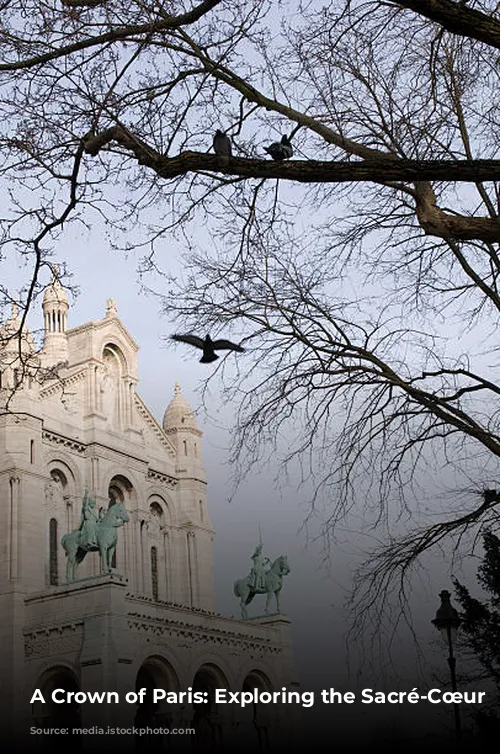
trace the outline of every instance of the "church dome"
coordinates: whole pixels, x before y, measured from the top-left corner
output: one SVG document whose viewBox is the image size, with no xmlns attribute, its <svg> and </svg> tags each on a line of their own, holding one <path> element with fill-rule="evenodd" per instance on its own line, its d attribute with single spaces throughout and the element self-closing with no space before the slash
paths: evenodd
<svg viewBox="0 0 500 754">
<path fill-rule="evenodd" d="M 193 410 L 182 395 L 180 385 L 176 383 L 175 388 L 174 397 L 166 409 L 163 420 L 163 428 L 165 432 L 171 429 L 184 427 L 196 429 L 197 427 Z"/>
<path fill-rule="evenodd" d="M 45 290 L 43 300 L 43 304 L 44 308 L 54 304 L 68 308 L 69 306 L 68 299 L 64 288 L 60 282 L 56 271 L 54 271 L 54 278 L 52 282 Z"/>
</svg>

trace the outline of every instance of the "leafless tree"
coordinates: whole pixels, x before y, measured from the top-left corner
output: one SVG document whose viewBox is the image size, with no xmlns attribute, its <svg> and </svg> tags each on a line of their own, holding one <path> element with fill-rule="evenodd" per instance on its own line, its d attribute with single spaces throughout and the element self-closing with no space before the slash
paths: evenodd
<svg viewBox="0 0 500 754">
<path fill-rule="evenodd" d="M 2 287 L 4 303 L 15 299 L 25 316 L 44 284 L 44 269 L 58 257 L 68 223 L 106 223 L 120 246 L 146 249 L 141 269 L 149 285 L 152 274 L 168 274 L 168 257 L 162 254 L 165 238 L 190 252 L 184 279 L 172 281 L 164 309 L 187 327 L 236 329 L 251 351 L 230 391 L 240 400 L 235 456 L 247 469 L 258 460 L 264 441 L 275 441 L 280 428 L 301 420 L 289 457 L 310 458 L 331 506 L 325 530 L 331 533 L 349 508 L 372 495 L 376 522 L 389 525 L 393 499 L 413 483 L 429 460 L 468 469 L 472 487 L 480 493 L 500 454 L 499 392 L 496 366 L 500 260 L 498 66 L 500 51 L 500 16 L 494 0 L 415 0 L 338 0 L 334 2 L 261 0 L 204 0 L 194 5 L 144 0 L 27 0 L 3 4 L 0 37 L 1 176 L 6 204 L 2 214 L 2 263 L 27 263 L 30 275 L 21 297 Z M 441 520 L 388 542 L 370 565 L 388 579 L 442 539 L 497 516 L 498 500 L 470 494 L 462 509 L 443 510 Z M 265 159 L 264 146 L 284 133 L 292 137 L 294 159 L 280 162 Z M 213 131 L 221 126 L 233 142 L 233 157 L 224 160 L 210 153 Z M 202 251 L 192 251 L 194 235 L 203 227 L 208 240 Z"/>
</svg>

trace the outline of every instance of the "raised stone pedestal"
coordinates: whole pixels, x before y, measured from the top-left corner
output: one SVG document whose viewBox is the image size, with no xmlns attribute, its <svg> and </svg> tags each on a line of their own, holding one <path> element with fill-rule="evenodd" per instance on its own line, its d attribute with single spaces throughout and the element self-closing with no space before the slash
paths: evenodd
<svg viewBox="0 0 500 754">
<path fill-rule="evenodd" d="M 111 574 L 61 586 L 27 597 L 25 601 L 25 646 L 26 662 L 24 688 L 33 690 L 45 682 L 48 694 L 61 683 L 53 667 L 54 682 L 44 676 L 44 669 L 52 665 L 51 658 L 57 656 L 57 666 L 67 671 L 68 677 L 73 676 L 79 690 L 86 692 L 118 692 L 120 703 L 84 703 L 75 707 L 75 720 L 83 729 L 133 726 L 136 707 L 124 701 L 125 694 L 135 690 L 135 677 L 131 669 L 134 651 L 133 641 L 127 625 L 127 609 L 126 605 L 127 583 L 122 576 Z M 41 720 L 47 725 L 59 711 L 47 697 L 45 706 L 40 705 Z M 26 701 L 32 694 L 23 695 L 24 712 L 20 709 L 21 729 L 29 730 L 32 723 L 31 709 L 26 709 Z M 82 748 L 95 749 L 97 735 L 90 734 L 81 736 Z M 121 748 L 133 747 L 133 736 L 124 736 L 120 743 Z M 119 737 L 108 737 L 109 743 L 115 745 Z M 26 741 L 33 743 L 33 736 Z"/>
<path fill-rule="evenodd" d="M 186 703 L 154 708 L 148 702 L 140 707 L 125 700 L 126 694 L 146 686 L 184 692 L 200 683 L 211 693 L 217 688 L 240 691 L 253 682 L 263 690 L 291 689 L 296 677 L 293 662 L 290 619 L 282 615 L 267 615 L 248 621 L 228 619 L 214 613 L 131 594 L 125 578 L 112 574 L 51 588 L 34 594 L 17 596 L 18 612 L 17 631 L 4 658 L 6 668 L 9 653 L 18 658 L 13 695 L 9 700 L 9 719 L 14 720 L 14 740 L 17 748 L 48 750 L 64 745 L 67 750 L 151 751 L 161 738 L 156 733 L 138 740 L 132 731 L 133 727 L 197 727 L 196 740 L 210 740 L 213 753 L 228 747 L 245 751 L 246 742 L 272 742 L 292 738 L 293 724 L 300 716 L 300 705 L 264 705 L 252 719 L 239 718 L 237 706 L 215 705 L 204 716 Z M 53 703 L 53 689 L 62 689 L 58 696 L 64 698 L 67 693 L 118 693 L 119 701 L 95 703 L 78 698 L 69 704 Z M 173 752 L 186 751 L 192 744 L 193 737 L 165 734 L 163 743 Z M 74 738 L 31 734 L 31 727 L 71 729 Z M 29 703 L 36 688 L 41 690 L 44 702 Z M 102 734 L 110 728 L 129 729 L 124 735 Z M 75 733 L 86 728 L 87 734 Z"/>
</svg>

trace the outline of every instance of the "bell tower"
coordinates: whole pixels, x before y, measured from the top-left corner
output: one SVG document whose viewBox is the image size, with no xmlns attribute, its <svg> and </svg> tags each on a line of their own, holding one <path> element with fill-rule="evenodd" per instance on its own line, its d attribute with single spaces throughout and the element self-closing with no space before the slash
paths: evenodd
<svg viewBox="0 0 500 754">
<path fill-rule="evenodd" d="M 59 279 L 57 267 L 53 267 L 53 281 L 45 290 L 43 301 L 44 329 L 43 360 L 47 366 L 68 360 L 67 317 L 69 306 L 67 295 Z"/>
<path fill-rule="evenodd" d="M 193 410 L 182 395 L 180 385 L 176 383 L 173 397 L 165 412 L 163 422 L 163 430 L 173 444 L 177 451 L 176 467 L 179 483 L 179 499 L 182 511 L 183 528 L 186 534 L 186 546 L 188 569 L 188 604 L 212 610 L 214 603 L 212 542 L 214 533 L 206 505 L 206 478 L 201 456 L 201 441 L 202 433 L 198 428 Z"/>
</svg>

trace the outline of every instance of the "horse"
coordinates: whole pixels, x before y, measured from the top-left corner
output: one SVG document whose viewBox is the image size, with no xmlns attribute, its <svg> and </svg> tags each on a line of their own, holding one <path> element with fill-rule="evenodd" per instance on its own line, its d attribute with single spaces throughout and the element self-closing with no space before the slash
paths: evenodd
<svg viewBox="0 0 500 754">
<path fill-rule="evenodd" d="M 111 573 L 112 569 L 111 565 L 116 548 L 117 540 L 117 529 L 129 521 L 129 516 L 122 502 L 116 502 L 107 509 L 101 520 L 96 523 L 96 536 L 97 546 L 86 548 L 81 547 L 79 543 L 80 535 L 80 530 L 74 530 L 62 537 L 61 542 L 67 557 L 66 578 L 68 583 L 76 581 L 76 567 L 83 561 L 88 551 L 99 551 L 100 557 L 100 574 Z"/>
<path fill-rule="evenodd" d="M 269 607 L 273 593 L 276 601 L 276 613 L 280 612 L 279 594 L 282 587 L 283 576 L 289 574 L 291 570 L 286 556 L 280 555 L 272 564 L 264 577 L 265 583 L 265 587 L 255 588 L 250 585 L 250 577 L 237 580 L 234 584 L 234 593 L 236 597 L 240 599 L 240 605 L 242 617 L 245 621 L 248 617 L 246 607 L 253 599 L 256 594 L 267 594 L 265 612 L 269 615 Z"/>
</svg>

